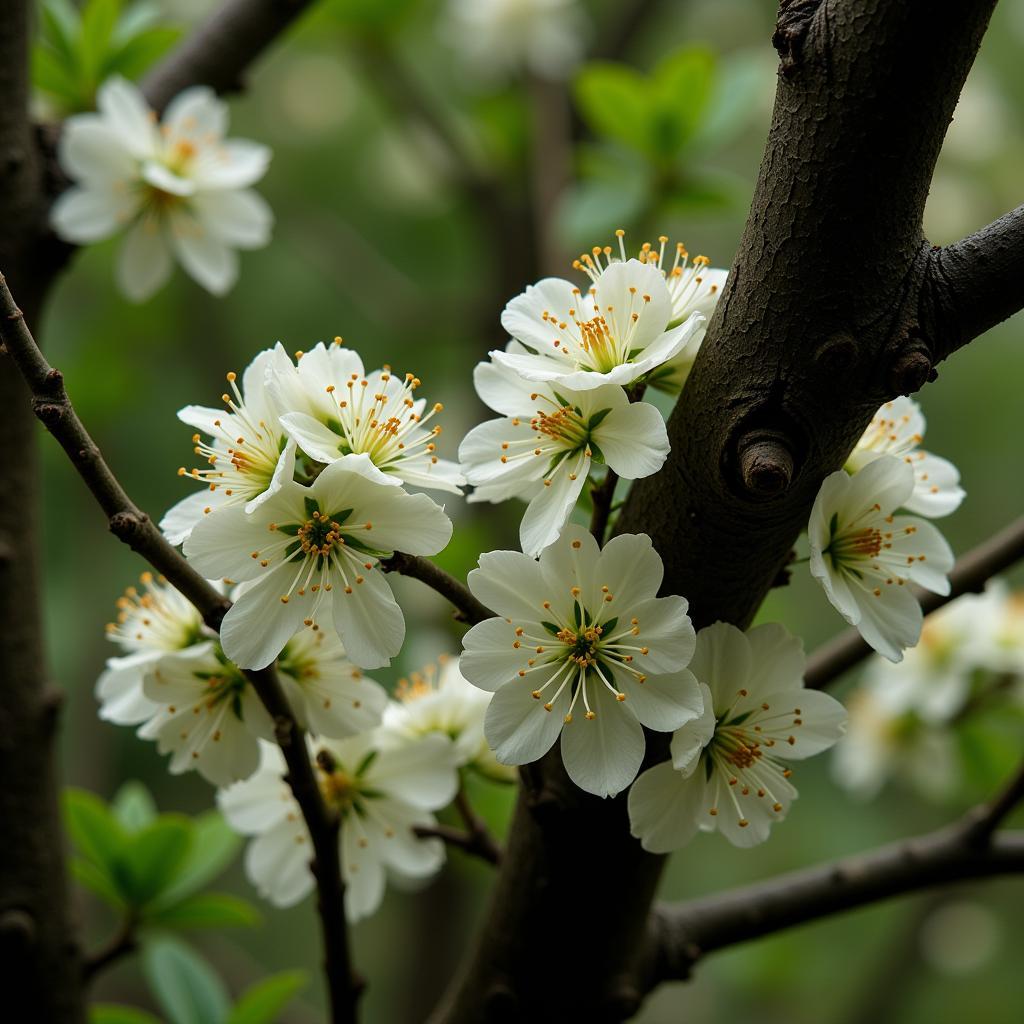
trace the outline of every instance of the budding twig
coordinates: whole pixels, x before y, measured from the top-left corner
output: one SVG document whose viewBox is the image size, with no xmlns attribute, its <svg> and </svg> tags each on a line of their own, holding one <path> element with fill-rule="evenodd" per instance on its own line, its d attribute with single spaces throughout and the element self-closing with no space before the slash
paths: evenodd
<svg viewBox="0 0 1024 1024">
<path fill-rule="evenodd" d="M 433 589 L 452 604 L 456 610 L 456 618 L 471 625 L 493 617 L 494 613 L 475 597 L 465 585 L 439 567 L 429 559 L 400 552 L 396 552 L 381 561 L 379 566 L 386 572 L 394 572 L 417 579 Z"/>
<path fill-rule="evenodd" d="M 31 334 L 2 274 L 0 274 L 0 339 L 30 388 L 35 413 L 61 446 L 107 516 L 112 533 L 141 555 L 196 607 L 207 626 L 217 631 L 230 602 L 200 576 L 133 502 L 114 475 L 76 413 L 65 390 L 62 374 L 48 363 Z M 325 805 L 307 751 L 304 734 L 297 723 L 273 668 L 244 672 L 275 722 L 277 735 L 288 769 L 288 781 L 310 833 L 314 856 L 311 867 L 317 880 L 318 900 L 333 1024 L 354 1023 L 358 986 L 353 977 L 345 915 L 338 836 L 339 820 Z"/>
</svg>

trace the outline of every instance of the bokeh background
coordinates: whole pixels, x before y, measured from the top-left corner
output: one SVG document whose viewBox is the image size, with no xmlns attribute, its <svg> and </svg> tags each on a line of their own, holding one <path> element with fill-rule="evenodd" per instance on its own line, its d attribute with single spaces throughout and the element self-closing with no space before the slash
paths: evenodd
<svg viewBox="0 0 1024 1024">
<path fill-rule="evenodd" d="M 241 280 L 224 300 L 213 299 L 182 275 L 142 307 L 129 304 L 113 287 L 113 242 L 79 252 L 55 291 L 41 333 L 51 361 L 62 369 L 79 412 L 129 491 L 155 517 L 184 494 L 176 467 L 191 463 L 190 430 L 174 418 L 182 404 L 216 404 L 227 369 L 242 369 L 257 351 L 280 340 L 292 351 L 341 334 L 372 366 L 385 362 L 420 375 L 425 396 L 445 402 L 443 453 L 453 458 L 460 436 L 484 415 L 470 384 L 474 362 L 505 341 L 498 319 L 503 303 L 529 282 L 515 273 L 569 272 L 569 259 L 625 226 L 631 245 L 663 232 L 728 267 L 741 232 L 768 124 L 775 85 L 774 4 L 754 0 L 654 3 L 624 49 L 615 28 L 628 5 L 611 0 L 581 4 L 581 65 L 568 54 L 556 69 L 561 85 L 467 57 L 468 43 L 436 0 L 324 0 L 258 66 L 232 105 L 232 133 L 269 143 L 275 156 L 261 189 L 277 213 L 274 241 L 266 250 L 243 254 Z M 739 1020 L 801 1024 L 1020 1020 L 1020 962 L 1024 944 L 1020 883 L 1005 880 L 892 903 L 732 949 L 702 962 L 691 983 L 664 986 L 638 1017 L 645 1024 Z M 40 438 L 46 486 L 40 517 L 46 564 L 45 608 L 51 673 L 67 695 L 62 752 L 64 778 L 109 798 L 125 779 L 142 779 L 163 809 L 195 813 L 211 807 L 213 792 L 198 776 L 170 777 L 152 745 L 97 719 L 92 687 L 112 649 L 103 637 L 116 597 L 145 567 L 107 533 L 103 519 L 55 445 Z M 662 890 L 665 897 L 697 896 L 936 827 L 991 787 L 1006 758 L 989 758 L 983 738 L 956 789 L 932 801 L 897 781 L 871 803 L 857 802 L 832 781 L 828 756 L 800 767 L 800 800 L 766 845 L 737 851 L 717 836 L 702 836 L 672 859 Z M 985 538 L 1024 507 L 1023 434 L 1024 321 L 1018 316 L 954 356 L 924 393 L 928 448 L 953 460 L 962 472 L 969 499 L 942 527 L 958 552 Z M 934 244 L 954 241 L 1019 203 L 1024 165 L 1024 2 L 1007 0 L 999 6 L 945 143 L 929 202 L 925 230 Z M 389 893 L 379 914 L 354 928 L 357 964 L 370 980 L 363 1007 L 369 1024 L 421 1021 L 454 971 L 486 906 L 490 870 L 455 853 L 439 880 L 417 895 Z M 298 1024 L 319 1020 L 318 933 L 310 900 L 287 912 L 265 907 L 259 927 L 191 938 L 235 993 L 271 970 L 306 966 L 313 980 L 281 1019 Z M 648 76 L 660 61 L 693 46 L 706 73 L 691 91 L 670 92 L 664 148 L 644 143 L 618 107 L 596 111 L 586 53 L 604 54 Z M 443 603 L 415 581 L 399 580 L 411 638 L 394 668 L 375 674 L 386 683 L 458 646 L 458 634 Z M 454 499 L 455 539 L 439 561 L 463 575 L 482 550 L 515 546 L 519 508 L 469 506 Z M 812 648 L 843 625 L 802 566 L 788 587 L 772 592 L 761 617 L 782 620 Z M 111 1001 L 155 1006 L 135 962 L 129 959 L 101 979 L 96 994 Z M 496 177 L 525 215 L 501 226 L 469 187 L 477 168 Z M 113 930 L 113 918 L 90 895 L 75 891 L 87 944 L 100 944 Z M 187 26 L 214 7 L 210 0 L 162 0 L 168 22 Z M 480 785 L 477 799 L 499 831 L 511 802 L 511 791 Z M 559 954 L 538 937 L 536 965 L 560 985 Z M 255 898 L 237 863 L 219 887 Z M 522 252 L 522 224 L 536 224 L 542 256 Z"/>
</svg>

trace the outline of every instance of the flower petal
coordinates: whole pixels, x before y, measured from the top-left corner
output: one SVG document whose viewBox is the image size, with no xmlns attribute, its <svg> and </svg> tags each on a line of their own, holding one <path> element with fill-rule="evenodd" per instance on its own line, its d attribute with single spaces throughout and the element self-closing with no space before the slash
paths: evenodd
<svg viewBox="0 0 1024 1024">
<path fill-rule="evenodd" d="M 172 268 L 170 249 L 158 222 L 151 218 L 144 217 L 137 221 L 128 231 L 118 253 L 116 268 L 117 282 L 122 291 L 131 301 L 142 302 L 158 290 L 169 278 Z"/>
<path fill-rule="evenodd" d="M 193 198 L 191 207 L 195 215 L 207 231 L 226 245 L 241 249 L 257 249 L 269 244 L 274 218 L 270 205 L 258 194 L 252 190 L 202 192 Z"/>
<path fill-rule="evenodd" d="M 531 697 L 531 685 L 525 681 L 517 680 L 499 688 L 492 697 L 486 713 L 484 728 L 487 741 L 500 764 L 519 765 L 530 763 L 542 757 L 553 745 L 563 727 L 563 721 L 569 705 L 568 687 L 553 705 L 551 711 L 546 711 L 542 701 Z"/>
<path fill-rule="evenodd" d="M 352 586 L 350 594 L 336 586 L 332 595 L 332 612 L 334 625 L 352 662 L 363 668 L 370 669 L 388 665 L 392 657 L 400 652 L 405 636 L 405 623 L 402 611 L 395 600 L 389 584 L 381 570 L 374 569 L 365 571 L 362 583 Z"/>
<path fill-rule="evenodd" d="M 622 479 L 635 480 L 654 474 L 662 467 L 670 449 L 665 423 L 660 412 L 652 405 L 638 401 L 607 416 L 594 431 L 593 436 L 608 464 Z"/>
<path fill-rule="evenodd" d="M 631 834 L 639 839 L 644 849 L 654 853 L 667 853 L 686 845 L 697 832 L 704 799 L 705 781 L 701 772 L 686 780 L 672 766 L 671 762 L 662 762 L 641 774 L 630 789 L 628 801 Z"/>
<path fill-rule="evenodd" d="M 541 620 L 545 614 L 541 603 L 546 599 L 546 585 L 540 566 L 534 559 L 523 553 L 514 551 L 494 551 L 482 553 L 479 560 L 479 567 L 468 574 L 467 583 L 474 596 L 499 615 L 515 620 Z"/>
</svg>

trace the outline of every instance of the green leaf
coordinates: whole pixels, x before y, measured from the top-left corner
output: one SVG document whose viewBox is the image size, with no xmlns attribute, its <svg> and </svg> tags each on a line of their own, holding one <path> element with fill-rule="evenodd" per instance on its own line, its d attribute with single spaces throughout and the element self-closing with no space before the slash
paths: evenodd
<svg viewBox="0 0 1024 1024">
<path fill-rule="evenodd" d="M 74 76 L 67 60 L 45 45 L 37 44 L 31 51 L 31 75 L 32 83 L 36 88 L 57 98 L 66 107 L 77 108 L 80 96 L 78 79 Z"/>
<path fill-rule="evenodd" d="M 145 915 L 145 923 L 171 928 L 207 928 L 252 927 L 260 923 L 260 914 L 254 906 L 241 898 L 226 893 L 206 892 L 188 896 L 179 902 L 148 911 Z"/>
<path fill-rule="evenodd" d="M 208 811 L 192 821 L 193 841 L 171 884 L 165 890 L 160 901 L 161 905 L 168 905 L 196 892 L 223 872 L 236 856 L 242 842 L 242 838 L 232 831 L 217 811 Z"/>
<path fill-rule="evenodd" d="M 241 997 L 229 1015 L 226 1024 L 276 1024 L 280 1013 L 297 992 L 305 986 L 308 980 L 307 972 L 297 970 L 278 973 L 250 987 Z"/>
<path fill-rule="evenodd" d="M 157 818 L 157 810 L 151 794 L 141 782 L 130 781 L 121 786 L 111 804 L 111 808 L 120 822 L 128 832 L 135 833 L 152 823 Z"/>
<path fill-rule="evenodd" d="M 576 78 L 574 90 L 580 113 L 595 134 L 611 139 L 651 155 L 650 148 L 651 133 L 649 129 L 653 110 L 649 81 L 633 69 L 609 62 L 595 62 L 585 66 Z"/>
<path fill-rule="evenodd" d="M 111 1004 L 93 1004 L 89 1011 L 89 1024 L 161 1024 L 158 1018 L 146 1012 L 133 1007 Z"/>
<path fill-rule="evenodd" d="M 69 788 L 64 791 L 64 812 L 67 828 L 75 845 L 84 856 L 98 866 L 104 867 L 112 874 L 130 838 L 118 821 L 99 797 L 85 790 Z"/>
<path fill-rule="evenodd" d="M 94 86 L 99 84 L 102 74 L 114 29 L 120 13 L 120 0 L 90 0 L 82 12 L 82 29 L 80 46 L 81 64 L 87 82 Z"/>
<path fill-rule="evenodd" d="M 173 27 L 161 26 L 148 29 L 133 36 L 108 54 L 101 77 L 105 78 L 114 73 L 118 73 L 129 79 L 138 78 L 179 41 L 183 33 L 180 29 Z"/>
<path fill-rule="evenodd" d="M 654 115 L 651 122 L 651 143 L 654 150 L 664 162 L 670 161 L 694 135 L 708 107 L 715 73 L 715 58 L 713 52 L 704 48 L 694 47 L 681 50 L 661 61 L 653 73 Z"/>
<path fill-rule="evenodd" d="M 183 862 L 193 841 L 193 829 L 190 821 L 182 816 L 163 815 L 131 838 L 125 850 L 116 875 L 126 898 L 136 906 L 142 907 L 161 894 L 174 878 Z"/>
<path fill-rule="evenodd" d="M 227 1017 L 230 1004 L 224 985 L 207 962 L 188 946 L 176 939 L 164 938 L 149 942 L 144 948 L 142 959 L 143 970 L 153 994 L 170 1024 L 223 1024 Z"/>
<path fill-rule="evenodd" d="M 69 0 L 45 0 L 41 8 L 41 38 L 50 46 L 67 62 L 72 63 L 76 62 L 76 42 L 81 31 L 81 21 L 78 11 Z"/>
<path fill-rule="evenodd" d="M 122 909 L 126 906 L 117 882 L 111 876 L 106 869 L 79 857 L 73 857 L 70 866 L 72 875 L 81 885 L 93 892 L 116 909 Z"/>
<path fill-rule="evenodd" d="M 163 16 L 161 5 L 157 0 L 138 0 L 130 5 L 121 15 L 114 30 L 113 37 L 114 43 L 120 45 L 137 35 L 146 31 L 159 22 Z"/>
</svg>

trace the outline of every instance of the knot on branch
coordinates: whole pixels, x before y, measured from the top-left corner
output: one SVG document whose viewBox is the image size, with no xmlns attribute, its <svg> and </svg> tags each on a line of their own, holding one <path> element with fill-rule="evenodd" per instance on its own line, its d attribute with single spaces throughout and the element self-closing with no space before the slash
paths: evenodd
<svg viewBox="0 0 1024 1024">
<path fill-rule="evenodd" d="M 793 452 L 781 433 L 765 430 L 754 430 L 742 436 L 738 444 L 738 463 L 742 484 L 747 493 L 756 498 L 769 498 L 778 496 L 788 489 L 795 473 L 795 464 Z"/>
<path fill-rule="evenodd" d="M 36 927 L 34 918 L 29 912 L 21 908 L 10 908 L 0 913 L 0 947 L 6 955 L 10 955 L 27 952 L 34 943 L 36 936 Z"/>
<path fill-rule="evenodd" d="M 32 403 L 34 413 L 39 420 L 49 428 L 63 420 L 67 413 L 67 402 L 35 398 Z"/>
<path fill-rule="evenodd" d="M 109 520 L 109 529 L 118 538 L 131 546 L 133 541 L 148 530 L 150 522 L 148 516 L 136 510 L 117 512 L 112 515 Z"/>
<path fill-rule="evenodd" d="M 937 375 L 932 366 L 931 358 L 923 348 L 915 348 L 897 355 L 890 368 L 888 379 L 889 391 L 894 395 L 909 395 L 919 390 L 929 381 L 936 379 Z"/>
<path fill-rule="evenodd" d="M 772 37 L 772 44 L 780 56 L 782 74 L 787 76 L 793 73 L 800 60 L 803 42 L 822 0 L 781 0 L 775 31 Z"/>
</svg>

